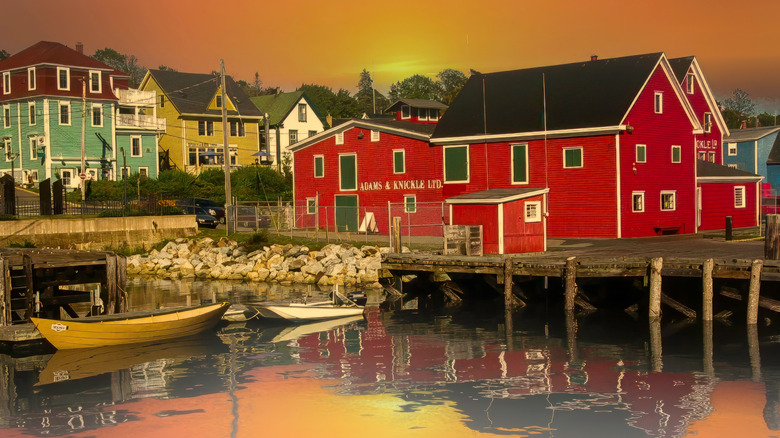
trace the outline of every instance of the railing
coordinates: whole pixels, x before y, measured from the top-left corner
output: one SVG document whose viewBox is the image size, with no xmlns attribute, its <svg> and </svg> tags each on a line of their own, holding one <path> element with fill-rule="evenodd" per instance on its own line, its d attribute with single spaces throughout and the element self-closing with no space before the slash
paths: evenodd
<svg viewBox="0 0 780 438">
<path fill-rule="evenodd" d="M 158 118 L 153 115 L 137 114 L 118 114 L 116 121 L 117 128 L 122 128 L 126 127 L 157 130 L 165 131 L 167 124 L 167 120 L 163 118 Z"/>
<path fill-rule="evenodd" d="M 156 91 L 144 91 L 133 89 L 115 89 L 115 94 L 119 100 L 119 105 L 133 105 L 156 106 Z"/>
<path fill-rule="evenodd" d="M 109 216 L 152 215 L 181 214 L 181 208 L 177 207 L 174 200 L 149 198 L 140 200 L 128 200 L 127 204 L 120 200 L 63 202 L 62 215 L 97 215 L 108 211 L 112 212 Z M 40 201 L 23 201 L 17 200 L 15 204 L 15 216 L 20 218 L 25 217 L 36 217 L 41 215 Z M 4 211 L 3 201 L 0 201 L 0 211 Z"/>
</svg>

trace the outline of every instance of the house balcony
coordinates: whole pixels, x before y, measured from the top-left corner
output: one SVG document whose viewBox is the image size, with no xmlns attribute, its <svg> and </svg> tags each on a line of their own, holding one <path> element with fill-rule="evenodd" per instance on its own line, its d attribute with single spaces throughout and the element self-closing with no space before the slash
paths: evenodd
<svg viewBox="0 0 780 438">
<path fill-rule="evenodd" d="M 163 118 L 158 118 L 153 115 L 135 114 L 117 114 L 116 123 L 116 129 L 138 129 L 160 131 L 165 131 L 167 126 L 167 120 Z"/>
<path fill-rule="evenodd" d="M 120 102 L 117 103 L 121 106 L 139 106 L 154 107 L 156 104 L 156 91 L 144 91 L 133 89 L 115 89 L 114 92 Z"/>
</svg>

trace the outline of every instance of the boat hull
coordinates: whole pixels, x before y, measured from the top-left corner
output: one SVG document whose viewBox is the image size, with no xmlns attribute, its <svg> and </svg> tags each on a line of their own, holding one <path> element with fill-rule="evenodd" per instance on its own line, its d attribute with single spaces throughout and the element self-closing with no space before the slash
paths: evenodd
<svg viewBox="0 0 780 438">
<path fill-rule="evenodd" d="M 364 307 L 353 306 L 313 305 L 258 305 L 254 307 L 262 318 L 285 320 L 294 322 L 299 321 L 310 321 L 323 320 L 356 316 L 361 316 L 364 311 Z"/>
<path fill-rule="evenodd" d="M 97 318 L 89 322 L 74 320 L 58 320 L 31 318 L 33 323 L 43 336 L 58 350 L 68 349 L 89 348 L 105 346 L 158 341 L 194 335 L 214 327 L 230 306 L 230 303 L 219 303 L 160 314 L 138 316 L 121 319 L 121 315 L 116 319 Z"/>
</svg>

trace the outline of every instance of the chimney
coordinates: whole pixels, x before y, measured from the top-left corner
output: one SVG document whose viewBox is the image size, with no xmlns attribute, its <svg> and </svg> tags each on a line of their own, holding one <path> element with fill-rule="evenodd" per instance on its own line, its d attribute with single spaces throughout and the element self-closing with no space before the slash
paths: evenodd
<svg viewBox="0 0 780 438">
<path fill-rule="evenodd" d="M 590 60 L 593 61 L 597 61 L 598 59 L 598 55 L 594 55 L 596 54 L 592 55 L 591 54 Z"/>
<path fill-rule="evenodd" d="M 329 112 L 328 115 L 326 117 L 326 121 L 329 126 L 329 127 L 333 127 L 333 118 L 331 114 Z"/>
<path fill-rule="evenodd" d="M 80 53 L 80 54 L 84 54 L 84 46 L 82 42 L 77 42 L 75 46 L 76 51 Z"/>
</svg>

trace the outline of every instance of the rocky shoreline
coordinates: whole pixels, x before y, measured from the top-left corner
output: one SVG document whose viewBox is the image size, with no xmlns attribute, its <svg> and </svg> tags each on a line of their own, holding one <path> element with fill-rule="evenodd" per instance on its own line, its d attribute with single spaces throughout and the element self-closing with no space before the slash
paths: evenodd
<svg viewBox="0 0 780 438">
<path fill-rule="evenodd" d="M 181 238 L 170 242 L 159 251 L 155 250 L 146 255 L 135 255 L 127 258 L 127 274 L 169 279 L 212 279 L 278 283 L 283 285 L 300 284 L 317 284 L 321 286 L 338 285 L 368 287 L 379 287 L 379 271 L 381 267 L 381 254 L 389 252 L 389 248 L 368 245 L 357 248 L 349 244 L 330 244 L 317 251 L 304 246 L 290 245 L 272 245 L 248 253 L 234 241 L 226 238 L 215 241 L 209 237 L 196 240 Z"/>
</svg>

